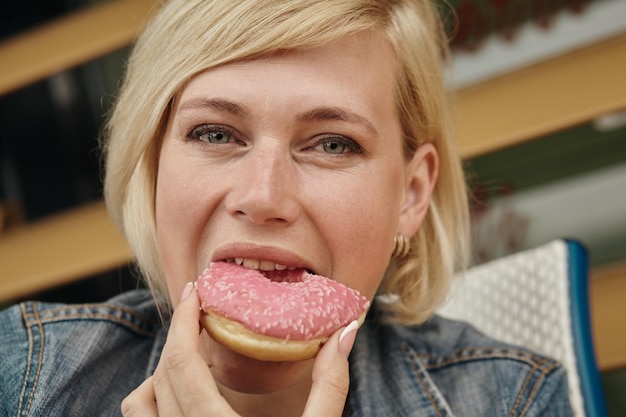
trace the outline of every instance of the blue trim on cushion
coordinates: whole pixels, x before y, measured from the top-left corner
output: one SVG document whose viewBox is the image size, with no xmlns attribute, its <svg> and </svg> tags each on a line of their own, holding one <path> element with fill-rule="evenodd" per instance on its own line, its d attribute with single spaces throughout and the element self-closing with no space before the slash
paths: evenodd
<svg viewBox="0 0 626 417">
<path fill-rule="evenodd" d="M 564 240 L 567 247 L 568 259 L 569 290 L 571 303 L 570 307 L 571 312 L 573 339 L 582 394 L 585 402 L 584 406 L 587 417 L 608 417 L 604 394 L 595 356 L 591 327 L 589 299 L 589 277 L 588 254 L 586 248 L 577 240 Z"/>
</svg>

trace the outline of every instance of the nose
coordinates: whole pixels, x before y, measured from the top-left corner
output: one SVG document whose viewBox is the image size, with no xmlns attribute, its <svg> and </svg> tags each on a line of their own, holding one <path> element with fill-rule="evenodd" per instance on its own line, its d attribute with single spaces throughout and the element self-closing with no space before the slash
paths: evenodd
<svg viewBox="0 0 626 417">
<path fill-rule="evenodd" d="M 235 172 L 231 174 L 235 177 L 230 195 L 226 198 L 226 208 L 233 215 L 256 224 L 291 224 L 300 216 L 300 204 L 298 198 L 298 183 L 293 160 L 288 152 L 282 152 L 278 149 L 254 149 L 243 157 Z"/>
</svg>

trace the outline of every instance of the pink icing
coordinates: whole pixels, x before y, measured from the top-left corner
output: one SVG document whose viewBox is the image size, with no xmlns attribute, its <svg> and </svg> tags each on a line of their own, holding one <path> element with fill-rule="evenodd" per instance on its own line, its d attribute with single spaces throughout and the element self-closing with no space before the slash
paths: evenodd
<svg viewBox="0 0 626 417">
<path fill-rule="evenodd" d="M 369 304 L 368 300 L 357 291 L 330 279 L 309 273 L 301 269 L 290 271 L 263 271 L 251 270 L 233 263 L 217 262 L 210 265 L 199 277 L 196 285 L 204 311 L 211 309 L 221 315 L 238 322 L 253 332 L 284 339 L 307 340 L 330 335 L 339 328 L 360 317 Z"/>
</svg>

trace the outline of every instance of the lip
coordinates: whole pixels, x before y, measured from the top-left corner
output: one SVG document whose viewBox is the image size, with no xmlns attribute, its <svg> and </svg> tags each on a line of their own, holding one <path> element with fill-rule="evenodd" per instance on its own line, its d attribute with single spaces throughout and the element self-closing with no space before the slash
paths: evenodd
<svg viewBox="0 0 626 417">
<path fill-rule="evenodd" d="M 236 243 L 231 243 L 218 247 L 213 254 L 211 261 L 215 262 L 222 261 L 233 258 L 244 258 L 266 260 L 271 262 L 289 267 L 303 268 L 318 272 L 315 267 L 298 255 L 286 249 L 278 247 L 253 244 L 253 243 L 238 242 Z"/>
</svg>

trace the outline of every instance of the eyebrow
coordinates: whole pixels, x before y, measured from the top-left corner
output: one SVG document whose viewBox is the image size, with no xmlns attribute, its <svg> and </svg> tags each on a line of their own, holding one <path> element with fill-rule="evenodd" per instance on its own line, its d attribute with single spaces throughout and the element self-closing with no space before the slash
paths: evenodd
<svg viewBox="0 0 626 417">
<path fill-rule="evenodd" d="M 244 107 L 234 102 L 224 99 L 193 98 L 182 103 L 178 106 L 178 111 L 194 110 L 199 109 L 208 108 L 232 114 L 236 116 L 245 117 L 249 116 L 248 110 Z"/>
<path fill-rule="evenodd" d="M 336 120 L 355 124 L 359 124 L 363 126 L 374 135 L 378 137 L 378 133 L 371 122 L 366 118 L 356 113 L 336 107 L 320 107 L 306 112 L 298 116 L 298 121 L 302 122 Z"/>
<path fill-rule="evenodd" d="M 300 122 L 328 121 L 333 120 L 362 125 L 374 135 L 378 137 L 378 132 L 370 121 L 366 118 L 356 113 L 337 107 L 319 107 L 298 115 L 296 119 Z M 194 110 L 199 109 L 208 108 L 232 114 L 232 115 L 247 118 L 250 114 L 246 107 L 226 99 L 193 98 L 182 103 L 178 106 L 178 111 Z"/>
</svg>

